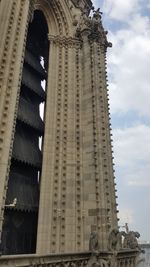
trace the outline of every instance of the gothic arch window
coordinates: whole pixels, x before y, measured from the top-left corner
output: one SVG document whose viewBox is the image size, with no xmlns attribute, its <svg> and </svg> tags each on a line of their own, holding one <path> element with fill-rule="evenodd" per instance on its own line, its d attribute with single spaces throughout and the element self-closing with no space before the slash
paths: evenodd
<svg viewBox="0 0 150 267">
<path fill-rule="evenodd" d="M 46 101 L 46 92 L 45 88 L 47 79 L 48 59 L 49 50 L 48 37 L 48 29 L 46 21 L 42 11 L 36 10 L 32 21 L 29 25 L 23 67 L 19 103 L 12 157 L 11 162 L 5 210 L 4 215 L 4 220 L 2 236 L 2 246 L 3 254 L 20 254 L 35 253 L 36 247 L 37 226 L 38 212 L 39 207 L 40 175 L 42 167 L 42 150 L 39 144 L 40 137 L 42 140 L 44 136 L 44 122 L 40 115 L 40 105 Z"/>
</svg>

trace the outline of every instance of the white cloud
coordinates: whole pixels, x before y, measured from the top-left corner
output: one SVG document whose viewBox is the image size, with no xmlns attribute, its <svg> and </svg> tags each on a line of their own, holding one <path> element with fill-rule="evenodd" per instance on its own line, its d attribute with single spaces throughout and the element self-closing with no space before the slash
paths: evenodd
<svg viewBox="0 0 150 267">
<path fill-rule="evenodd" d="M 110 18 L 117 20 L 127 20 L 132 13 L 136 13 L 139 9 L 139 1 L 137 0 L 125 0 L 127 1 L 121 0 L 116 0 L 118 1 L 110 0 L 106 0 L 105 2 L 104 0 L 103 8 L 104 12 L 109 15 Z"/>
<path fill-rule="evenodd" d="M 145 125 L 137 125 L 132 127 L 123 129 L 116 129 L 113 131 L 114 135 L 114 141 L 116 149 L 116 155 L 119 159 L 120 166 L 126 164 L 126 160 L 130 161 L 134 159 L 136 156 L 136 161 L 139 160 L 148 160 L 149 162 L 150 156 L 150 151 L 149 147 L 150 143 L 150 127 Z M 130 151 L 130 154 L 125 152 L 127 152 Z M 125 155 L 128 154 L 127 156 Z"/>
<path fill-rule="evenodd" d="M 142 181 L 144 180 L 141 181 L 137 180 L 139 181 L 135 180 L 131 180 L 131 182 L 130 180 L 128 184 L 129 186 L 133 186 L 136 187 L 134 186 L 138 187 L 142 187 L 145 186 L 143 187 L 147 186 L 146 187 L 149 186 L 150 186 L 150 181 Z"/>
<path fill-rule="evenodd" d="M 143 125 L 138 125 L 133 127 L 124 129 L 118 129 L 114 130 L 114 151 L 115 155 L 116 167 L 121 169 L 122 171 L 122 180 L 124 180 L 125 184 L 131 186 L 150 186 L 150 181 L 149 177 L 150 169 L 150 161 L 149 163 L 150 155 L 150 127 Z"/>
<path fill-rule="evenodd" d="M 149 207 L 150 195 L 149 197 L 150 183 L 150 127 L 143 124 L 139 124 L 129 128 L 119 129 L 114 129 L 114 153 L 116 165 L 116 171 L 118 188 L 119 204 L 119 216 L 120 220 L 119 225 L 124 225 L 127 221 L 129 224 L 129 228 L 133 230 L 139 231 L 141 234 L 141 238 L 144 239 L 150 240 L 149 229 L 150 217 L 146 214 Z"/>
<path fill-rule="evenodd" d="M 137 14 L 128 25 L 128 29 L 122 29 L 115 33 L 111 33 L 109 36 L 110 41 L 113 43 L 113 47 L 109 54 L 108 60 L 109 64 L 109 72 L 111 76 L 110 91 L 110 102 L 113 113 L 118 112 L 137 111 L 141 115 L 150 115 L 149 103 L 150 95 L 150 77 L 149 73 L 150 67 L 150 30 L 149 26 L 150 24 L 150 20 L 146 17 L 142 17 Z"/>
</svg>

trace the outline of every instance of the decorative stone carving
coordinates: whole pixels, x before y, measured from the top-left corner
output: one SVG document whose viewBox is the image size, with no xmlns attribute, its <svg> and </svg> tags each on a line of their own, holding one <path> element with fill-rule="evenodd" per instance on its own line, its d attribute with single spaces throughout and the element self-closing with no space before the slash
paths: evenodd
<svg viewBox="0 0 150 267">
<path fill-rule="evenodd" d="M 140 250 L 140 247 L 139 247 L 137 239 L 141 236 L 140 235 L 138 232 L 130 231 L 128 233 L 124 232 L 122 232 L 123 237 L 124 235 L 123 248 L 137 249 Z"/>
<path fill-rule="evenodd" d="M 118 266 L 117 257 L 117 252 L 114 252 L 112 256 L 110 256 L 109 265 L 111 267 L 117 267 Z"/>
<path fill-rule="evenodd" d="M 99 248 L 98 235 L 96 231 L 92 231 L 90 235 L 89 246 L 89 250 L 93 252 L 99 251 L 98 250 Z"/>
<path fill-rule="evenodd" d="M 103 259 L 100 260 L 101 266 L 102 267 L 108 267 L 108 261 Z"/>
<path fill-rule="evenodd" d="M 57 36 L 49 35 L 48 36 L 49 41 L 55 43 L 53 44 L 63 47 L 67 47 L 65 46 L 72 47 L 77 47 L 81 45 L 79 40 L 76 38 L 74 38 L 70 36 L 68 37 L 64 36 L 60 36 L 56 35 Z"/>
<path fill-rule="evenodd" d="M 92 8 L 92 2 L 90 3 L 89 1 L 89 4 L 85 3 L 86 2 L 88 1 L 80 0 L 71 0 L 76 8 L 78 8 L 82 11 L 84 11 L 88 14 L 89 14 Z"/>
<path fill-rule="evenodd" d="M 118 229 L 113 229 L 110 233 L 108 239 L 108 249 L 112 251 L 119 251 L 117 250 L 121 249 L 122 245 L 121 246 L 122 242 L 122 239 L 121 234 Z"/>
<path fill-rule="evenodd" d="M 100 254 L 101 254 L 100 252 L 96 251 L 96 252 L 92 254 L 89 260 L 88 265 L 87 267 L 108 267 L 110 265 L 110 261 L 109 256 L 106 260 L 106 258 L 102 258 Z"/>
<path fill-rule="evenodd" d="M 84 34 L 84 33 L 88 34 L 89 40 L 93 40 L 102 44 L 106 46 L 106 47 L 110 47 L 113 45 L 107 41 L 107 31 L 104 31 L 101 18 L 102 13 L 100 10 L 100 8 L 96 9 L 98 10 L 93 10 L 93 16 L 91 17 L 88 15 L 86 11 L 83 11 L 81 17 L 80 22 L 79 20 L 78 26 L 76 32 L 76 36 L 81 39 Z"/>
<path fill-rule="evenodd" d="M 37 0 L 31 0 L 30 3 L 30 7 L 29 11 L 30 21 L 34 20 L 33 19 L 33 15 L 35 7 Z"/>
</svg>

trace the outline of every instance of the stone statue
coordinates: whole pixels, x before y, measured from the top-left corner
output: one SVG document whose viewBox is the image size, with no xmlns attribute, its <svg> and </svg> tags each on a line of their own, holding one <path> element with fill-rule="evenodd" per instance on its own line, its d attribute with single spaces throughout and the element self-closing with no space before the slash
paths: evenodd
<svg viewBox="0 0 150 267">
<path fill-rule="evenodd" d="M 92 231 L 90 235 L 89 246 L 89 250 L 92 251 L 98 251 L 99 248 L 98 235 L 96 231 Z"/>
<path fill-rule="evenodd" d="M 103 14 L 100 10 L 100 8 L 98 8 L 98 9 L 94 11 L 93 18 L 99 20 L 101 19 L 101 15 Z"/>
<path fill-rule="evenodd" d="M 108 239 L 108 249 L 112 251 L 117 251 L 117 250 L 121 249 L 122 245 L 122 238 L 121 234 L 118 229 L 113 229 L 110 233 Z"/>
<path fill-rule="evenodd" d="M 86 36 L 90 37 L 88 38 L 93 40 L 94 39 L 98 42 L 99 42 L 103 43 L 106 47 L 110 47 L 113 45 L 107 41 L 107 36 L 106 38 L 107 33 L 104 29 L 102 24 L 101 17 L 102 13 L 99 8 L 96 10 L 93 8 L 92 7 L 93 13 L 90 17 L 90 13 L 86 10 L 82 10 L 82 14 L 78 22 L 75 23 L 77 27 L 76 30 L 76 37 L 82 39 L 85 34 Z"/>
<path fill-rule="evenodd" d="M 139 250 L 140 248 L 138 244 L 138 243 L 137 239 L 141 236 L 140 235 L 138 232 L 130 231 L 128 233 L 124 232 L 122 232 L 123 237 L 124 235 L 123 248 L 137 249 Z"/>
</svg>

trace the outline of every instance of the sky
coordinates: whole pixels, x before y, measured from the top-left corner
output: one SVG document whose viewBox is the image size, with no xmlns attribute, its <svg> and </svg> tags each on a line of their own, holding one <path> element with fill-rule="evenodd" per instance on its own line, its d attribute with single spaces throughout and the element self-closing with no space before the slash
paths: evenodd
<svg viewBox="0 0 150 267">
<path fill-rule="evenodd" d="M 110 105 L 113 138 L 115 171 L 119 209 L 119 224 L 121 227 L 127 222 L 129 225 L 129 229 L 137 231 L 141 234 L 140 241 L 150 241 L 150 0 L 93 0 L 94 7 L 100 7 L 103 14 L 103 22 L 105 29 L 109 31 L 108 40 L 114 45 L 109 49 L 107 54 L 108 70 Z"/>
</svg>

